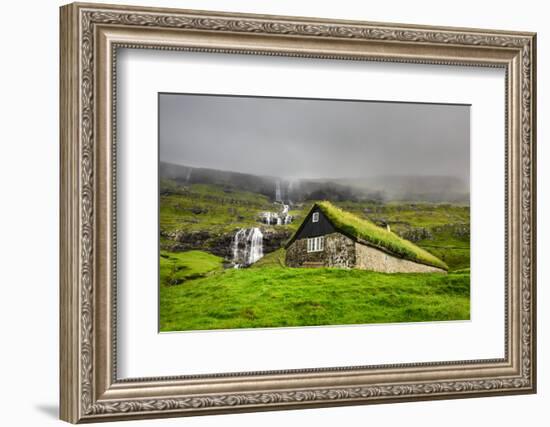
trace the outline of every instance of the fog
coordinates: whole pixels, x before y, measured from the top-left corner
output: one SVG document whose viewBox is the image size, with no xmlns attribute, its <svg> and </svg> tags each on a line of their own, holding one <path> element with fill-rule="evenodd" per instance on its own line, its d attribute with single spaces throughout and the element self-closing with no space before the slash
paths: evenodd
<svg viewBox="0 0 550 427">
<path fill-rule="evenodd" d="M 360 178 L 383 175 L 413 176 L 453 176 L 469 182 L 470 146 L 470 109 L 469 105 L 435 104 L 271 98 L 172 94 L 160 94 L 159 99 L 159 128 L 160 160 L 169 163 L 286 178 Z"/>
</svg>

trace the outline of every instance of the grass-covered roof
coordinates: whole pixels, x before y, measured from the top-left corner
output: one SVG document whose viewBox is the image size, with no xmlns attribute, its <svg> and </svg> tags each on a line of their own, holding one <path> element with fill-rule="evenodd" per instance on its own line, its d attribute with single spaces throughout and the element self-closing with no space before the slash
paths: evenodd
<svg viewBox="0 0 550 427">
<path fill-rule="evenodd" d="M 376 225 L 370 221 L 359 217 L 352 213 L 343 210 L 326 201 L 316 203 L 316 205 L 332 223 L 336 228 L 344 234 L 359 241 L 363 241 L 377 247 L 379 247 L 404 258 L 412 261 L 448 270 L 448 266 L 441 260 L 425 250 L 417 246 L 411 242 L 400 237 L 394 233 Z"/>
</svg>

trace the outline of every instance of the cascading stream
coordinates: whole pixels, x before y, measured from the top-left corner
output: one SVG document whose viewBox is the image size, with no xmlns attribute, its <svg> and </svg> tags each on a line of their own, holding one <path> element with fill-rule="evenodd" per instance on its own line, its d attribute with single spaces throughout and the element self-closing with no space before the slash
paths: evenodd
<svg viewBox="0 0 550 427">
<path fill-rule="evenodd" d="M 280 202 L 284 201 L 282 199 L 281 186 L 280 181 L 276 181 L 275 188 L 275 200 L 276 202 Z"/>
<path fill-rule="evenodd" d="M 233 261 L 235 268 L 239 268 L 248 266 L 256 262 L 263 257 L 263 235 L 261 231 L 258 227 L 248 229 L 244 228 L 239 229 L 235 234 L 232 247 Z"/>
<path fill-rule="evenodd" d="M 287 225 L 292 222 L 293 218 L 289 213 L 289 204 L 280 204 L 281 208 L 280 212 L 271 212 L 267 211 L 261 213 L 260 217 L 260 221 L 268 225 Z"/>
</svg>

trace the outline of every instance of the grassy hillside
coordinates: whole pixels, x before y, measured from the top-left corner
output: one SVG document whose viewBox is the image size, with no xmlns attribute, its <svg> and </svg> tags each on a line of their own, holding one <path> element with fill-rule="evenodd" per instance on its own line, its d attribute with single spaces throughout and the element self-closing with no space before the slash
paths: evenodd
<svg viewBox="0 0 550 427">
<path fill-rule="evenodd" d="M 262 268 L 285 268 L 285 259 L 286 251 L 283 247 L 277 250 L 266 255 L 254 264 L 249 267 L 253 269 Z"/>
<path fill-rule="evenodd" d="M 159 267 L 161 286 L 169 286 L 178 285 L 194 279 L 202 278 L 213 272 L 222 270 L 223 259 L 205 252 L 199 251 L 173 252 L 161 251 L 160 256 L 160 269 Z"/>
<path fill-rule="evenodd" d="M 358 270 L 326 269 L 295 269 L 265 266 L 265 268 L 229 269 L 222 272 L 213 270 L 207 275 L 176 286 L 161 284 L 160 314 L 160 331 L 297 326 L 327 325 L 456 320 L 469 319 L 469 273 L 437 274 L 387 274 Z"/>
<path fill-rule="evenodd" d="M 206 231 L 214 238 L 224 235 L 230 240 L 236 229 L 262 225 L 263 229 L 268 229 L 289 234 L 295 231 L 315 201 L 305 203 L 291 207 L 290 214 L 295 218 L 293 223 L 283 226 L 265 226 L 258 223 L 259 212 L 278 210 L 276 206 L 264 195 L 239 190 L 226 186 L 206 184 L 196 184 L 182 185 L 169 180 L 161 180 L 160 214 L 161 243 L 167 250 L 175 244 L 168 234 L 176 232 L 188 233 Z M 445 204 L 402 202 L 383 203 L 368 201 L 342 201 L 333 203 L 337 206 L 377 225 L 390 224 L 392 232 L 408 240 L 441 260 L 448 265 L 450 271 L 469 267 L 470 242 L 469 237 L 470 210 L 468 206 Z M 209 244 L 194 249 L 210 250 Z"/>
<path fill-rule="evenodd" d="M 267 197 L 259 194 L 240 191 L 215 185 L 202 184 L 178 185 L 171 181 L 163 180 L 161 184 L 160 209 L 160 224 L 161 230 L 168 232 L 176 230 L 194 231 L 207 230 L 211 232 L 227 232 L 239 227 L 257 226 L 257 213 L 274 208 L 272 204 Z"/>
</svg>

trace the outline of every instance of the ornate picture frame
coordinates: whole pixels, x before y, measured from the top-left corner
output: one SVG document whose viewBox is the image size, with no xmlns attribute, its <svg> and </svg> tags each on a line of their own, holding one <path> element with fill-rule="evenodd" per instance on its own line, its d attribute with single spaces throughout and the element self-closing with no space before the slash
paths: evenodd
<svg viewBox="0 0 550 427">
<path fill-rule="evenodd" d="M 536 392 L 536 115 L 536 35 L 531 33 L 299 18 L 76 3 L 61 7 L 60 120 L 61 151 L 60 290 L 60 418 L 71 423 L 255 411 L 530 393 Z M 116 61 L 118 48 L 174 50 L 327 59 L 499 67 L 505 70 L 506 139 L 505 286 L 505 358 L 499 359 L 275 371 L 181 377 L 118 379 L 116 351 L 116 163 Z"/>
</svg>

